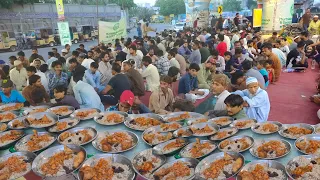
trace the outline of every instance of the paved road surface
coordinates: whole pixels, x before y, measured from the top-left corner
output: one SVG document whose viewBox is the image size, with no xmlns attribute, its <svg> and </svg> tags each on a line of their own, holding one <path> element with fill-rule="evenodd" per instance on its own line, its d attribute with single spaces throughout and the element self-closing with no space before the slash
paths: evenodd
<svg viewBox="0 0 320 180">
<path fill-rule="evenodd" d="M 75 50 L 81 43 L 84 44 L 86 49 L 89 49 L 90 46 L 94 46 L 97 45 L 98 41 L 96 39 L 95 41 L 81 42 L 77 44 L 73 44 L 71 47 L 71 50 Z M 149 25 L 153 28 L 156 28 L 158 32 L 162 31 L 165 29 L 169 29 L 173 27 L 169 24 L 151 24 Z M 0 59 L 5 61 L 8 62 L 8 58 L 13 55 L 17 55 L 17 51 L 15 52 L 0 52 Z M 51 52 L 52 47 L 46 47 L 44 48 L 38 48 L 39 54 L 43 56 L 46 60 L 48 56 L 47 54 L 50 50 Z M 129 35 L 129 37 L 133 37 L 133 36 L 137 35 L 137 33 L 136 29 L 132 29 Z M 25 53 L 27 58 L 29 58 L 32 52 L 31 50 L 24 50 Z M 58 50 L 61 55 L 61 50 L 65 47 L 59 46 L 55 46 Z M 149 32 L 149 34 L 147 35 L 154 36 L 155 36 L 155 32 Z"/>
</svg>

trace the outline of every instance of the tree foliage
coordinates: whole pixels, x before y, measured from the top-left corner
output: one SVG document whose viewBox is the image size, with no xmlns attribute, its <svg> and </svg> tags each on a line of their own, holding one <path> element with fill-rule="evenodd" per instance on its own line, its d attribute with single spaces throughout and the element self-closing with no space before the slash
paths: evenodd
<svg viewBox="0 0 320 180">
<path fill-rule="evenodd" d="M 38 0 L 0 0 L 0 8 L 8 8 L 12 7 L 13 4 L 21 4 L 21 5 L 25 4 L 36 3 L 40 1 Z"/>
<path fill-rule="evenodd" d="M 241 1 L 237 0 L 223 0 L 223 4 L 222 4 L 224 12 L 225 11 L 240 11 L 242 10 L 241 5 Z"/>
<path fill-rule="evenodd" d="M 249 0 L 247 1 L 248 9 L 252 10 L 251 9 L 257 8 L 257 0 Z"/>
<path fill-rule="evenodd" d="M 129 16 L 132 17 L 138 17 L 138 19 L 150 19 L 155 13 L 155 11 L 154 10 L 150 8 L 142 7 L 136 6 L 138 7 L 136 7 L 129 9 Z"/>
<path fill-rule="evenodd" d="M 164 16 L 167 16 L 171 14 L 185 14 L 186 12 L 184 0 L 157 0 L 155 4 L 156 7 L 160 7 L 160 9 L 159 13 Z"/>
</svg>

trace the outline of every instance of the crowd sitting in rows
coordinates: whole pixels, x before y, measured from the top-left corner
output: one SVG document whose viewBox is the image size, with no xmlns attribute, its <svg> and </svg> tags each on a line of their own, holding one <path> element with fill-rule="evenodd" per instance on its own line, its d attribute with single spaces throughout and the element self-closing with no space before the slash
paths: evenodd
<svg viewBox="0 0 320 180">
<path fill-rule="evenodd" d="M 78 108 L 93 108 L 125 111 L 131 113 L 145 113 L 152 112 L 160 114 L 164 114 L 175 111 L 195 111 L 194 101 L 198 98 L 203 98 L 207 96 L 209 91 L 214 95 L 212 99 L 212 106 L 207 109 L 207 115 L 213 116 L 229 115 L 236 118 L 250 117 L 256 119 L 260 122 L 267 120 L 270 109 L 270 103 L 266 90 L 270 84 L 275 84 L 279 81 L 283 67 L 308 67 L 305 45 L 312 45 L 306 32 L 302 32 L 300 36 L 295 37 L 293 44 L 288 44 L 285 38 L 279 37 L 276 32 L 268 39 L 263 39 L 260 31 L 242 31 L 234 30 L 230 32 L 227 28 L 222 31 L 218 30 L 209 34 L 205 29 L 201 32 L 187 30 L 178 32 L 165 30 L 154 37 L 146 36 L 142 38 L 137 37 L 125 39 L 116 39 L 114 43 L 100 44 L 87 50 L 82 43 L 76 50 L 72 51 L 67 44 L 60 54 L 55 47 L 49 52 L 47 59 L 38 54 L 37 49 L 33 49 L 31 57 L 27 59 L 22 51 L 15 56 L 9 57 L 9 65 L 0 62 L 2 68 L 0 72 L 2 81 L 0 96 L 3 103 L 10 103 L 19 102 L 34 106 L 43 104 L 60 105 L 69 105 Z M 147 92 L 151 92 L 148 104 L 141 103 L 141 98 L 145 96 Z M 177 87 L 177 93 L 173 87 L 174 83 Z"/>
</svg>

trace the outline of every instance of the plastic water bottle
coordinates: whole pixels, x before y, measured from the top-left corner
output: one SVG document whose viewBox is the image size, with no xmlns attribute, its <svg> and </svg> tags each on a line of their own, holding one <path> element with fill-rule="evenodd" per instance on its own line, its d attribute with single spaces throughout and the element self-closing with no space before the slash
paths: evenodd
<svg viewBox="0 0 320 180">
<path fill-rule="evenodd" d="M 311 69 L 315 69 L 316 63 L 315 59 L 313 59 L 311 63 Z"/>
</svg>

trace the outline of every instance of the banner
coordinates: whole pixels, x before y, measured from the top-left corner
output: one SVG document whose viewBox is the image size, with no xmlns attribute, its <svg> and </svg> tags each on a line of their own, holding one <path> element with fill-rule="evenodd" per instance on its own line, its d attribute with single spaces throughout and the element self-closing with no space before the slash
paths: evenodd
<svg viewBox="0 0 320 180">
<path fill-rule="evenodd" d="M 193 26 L 193 22 L 198 18 L 199 18 L 198 25 L 200 27 L 206 27 L 208 26 L 209 18 L 209 12 L 210 0 L 185 0 L 186 11 L 187 19 L 186 21 L 187 25 L 192 26 Z"/>
<path fill-rule="evenodd" d="M 56 5 L 58 17 L 59 20 L 64 20 L 64 9 L 63 0 L 56 0 Z"/>
<path fill-rule="evenodd" d="M 274 0 L 265 0 L 267 1 L 263 1 L 262 20 L 262 30 L 265 31 L 277 31 L 281 30 L 283 26 L 287 25 L 292 23 L 292 16 L 294 12 L 294 0 L 280 0 L 282 1 Z"/>
<path fill-rule="evenodd" d="M 253 12 L 253 27 L 261 27 L 262 23 L 262 9 L 254 9 Z"/>
<path fill-rule="evenodd" d="M 99 21 L 99 42 L 106 43 L 112 43 L 116 40 L 114 39 L 119 39 L 122 37 L 126 37 L 127 35 L 126 25 L 126 21 L 125 18 L 121 18 L 119 22 L 111 22 Z"/>
<path fill-rule="evenodd" d="M 68 22 L 60 22 L 56 23 L 58 24 L 59 35 L 60 37 L 61 45 L 64 46 L 67 44 L 71 45 L 72 44 L 70 35 L 69 26 Z"/>
</svg>

